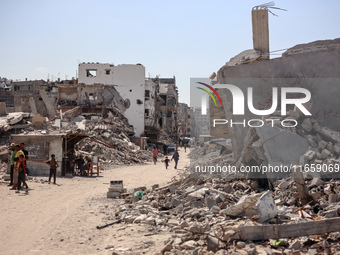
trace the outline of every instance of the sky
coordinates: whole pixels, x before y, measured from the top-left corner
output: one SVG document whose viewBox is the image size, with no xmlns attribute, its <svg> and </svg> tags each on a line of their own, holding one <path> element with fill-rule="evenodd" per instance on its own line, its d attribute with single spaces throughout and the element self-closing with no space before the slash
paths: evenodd
<svg viewBox="0 0 340 255">
<path fill-rule="evenodd" d="M 214 0 L 210 1 L 196 0 L 157 0 L 132 1 L 100 0 L 93 1 L 85 0 L 48 0 L 0 0 L 0 76 L 12 79 L 51 79 L 75 77 L 79 62 L 94 62 L 120 64 L 143 64 L 146 69 L 146 77 L 176 77 L 176 82 L 179 89 L 179 101 L 190 104 L 190 78 L 208 77 L 211 73 L 216 72 L 231 58 L 239 53 L 252 47 L 251 10 L 254 6 L 268 2 L 256 0 Z M 306 43 L 317 40 L 340 38 L 340 1 L 336 0 L 319 1 L 313 0 L 277 0 L 274 6 L 288 10 L 286 11 L 273 10 L 278 16 L 269 15 L 270 51 L 289 48 L 297 44 Z"/>
</svg>

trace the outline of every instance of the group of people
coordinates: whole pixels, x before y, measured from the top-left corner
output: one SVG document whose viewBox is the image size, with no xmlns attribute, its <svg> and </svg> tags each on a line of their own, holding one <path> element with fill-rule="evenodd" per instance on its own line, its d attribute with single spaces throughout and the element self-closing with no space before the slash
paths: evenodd
<svg viewBox="0 0 340 255">
<path fill-rule="evenodd" d="M 87 156 L 85 156 L 85 161 L 82 155 L 77 158 L 76 157 L 73 152 L 74 151 L 69 151 L 68 155 L 67 153 L 69 168 L 71 171 L 72 175 L 75 175 L 76 173 L 75 169 L 77 168 L 79 171 L 80 175 L 86 175 L 90 168 L 92 163 L 92 159 Z"/>
<path fill-rule="evenodd" d="M 29 155 L 27 150 L 25 150 L 25 144 L 21 142 L 19 146 L 11 142 L 10 147 L 10 161 L 11 165 L 10 170 L 10 182 L 8 186 L 11 186 L 10 190 L 16 190 L 16 193 L 20 193 L 21 187 L 24 186 L 26 187 L 25 191 L 28 192 L 29 188 L 27 182 L 27 175 L 29 174 L 29 170 L 27 161 L 29 160 Z M 55 159 L 55 155 L 53 153 L 51 156 L 51 160 L 47 161 L 46 164 L 50 165 L 50 169 L 49 184 L 53 175 L 54 175 L 54 184 L 56 184 L 56 171 L 58 164 Z"/>
<path fill-rule="evenodd" d="M 165 164 L 166 169 L 168 169 L 168 168 L 170 161 L 174 160 L 175 162 L 174 170 L 175 169 L 177 169 L 178 162 L 179 160 L 179 154 L 177 148 L 172 156 L 171 160 L 170 160 L 167 155 L 164 160 L 162 162 L 166 163 Z M 158 155 L 158 151 L 156 147 L 154 147 L 152 151 L 153 155 L 153 159 L 155 166 L 157 161 Z"/>
<path fill-rule="evenodd" d="M 10 171 L 10 184 L 7 186 L 13 186 L 9 189 L 14 190 L 16 190 L 16 193 L 20 193 L 21 185 L 22 183 L 26 188 L 26 192 L 28 192 L 29 188 L 26 181 L 27 177 L 28 170 L 26 161 L 29 159 L 27 150 L 24 149 L 26 144 L 22 143 L 19 145 L 12 143 L 10 146 L 11 150 L 10 155 L 11 166 Z"/>
</svg>

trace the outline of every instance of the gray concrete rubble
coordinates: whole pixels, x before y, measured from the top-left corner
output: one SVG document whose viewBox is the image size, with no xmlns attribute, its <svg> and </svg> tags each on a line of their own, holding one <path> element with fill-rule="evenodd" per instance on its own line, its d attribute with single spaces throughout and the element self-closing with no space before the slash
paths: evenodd
<svg viewBox="0 0 340 255">
<path fill-rule="evenodd" d="M 118 206 L 104 209 L 106 215 L 101 224 L 107 223 L 106 217 L 113 222 L 125 225 L 136 224 L 152 227 L 155 235 L 170 232 L 172 237 L 164 241 L 164 247 L 157 252 L 161 254 L 281 254 L 290 254 L 294 252 L 301 252 L 298 254 L 307 254 L 313 250 L 321 253 L 324 241 L 330 243 L 330 255 L 340 251 L 338 247 L 340 226 L 334 225 L 330 222 L 340 222 L 340 204 L 339 199 L 340 181 L 332 179 L 308 178 L 304 179 L 307 192 L 311 194 L 319 194 L 309 203 L 302 206 L 298 195 L 299 190 L 294 179 L 290 177 L 275 181 L 273 192 L 267 190 L 253 184 L 254 180 L 249 180 L 213 178 L 193 178 L 184 171 L 179 179 L 164 186 L 155 185 L 151 188 L 141 187 L 129 190 L 121 195 L 121 199 Z M 136 199 L 136 192 L 143 190 L 138 199 Z M 317 239 L 309 234 L 317 234 Z M 331 232 L 326 235 L 327 229 Z M 274 239 L 279 239 L 275 244 Z"/>
<path fill-rule="evenodd" d="M 8 113 L 7 115 L 0 116 L 0 134 L 1 134 L 14 129 L 18 129 L 21 130 L 21 129 L 29 127 L 29 121 L 32 116 L 34 116 L 33 114 L 24 112 L 16 112 L 12 113 Z"/>
<path fill-rule="evenodd" d="M 97 156 L 101 165 L 101 170 L 105 169 L 106 165 L 141 164 L 152 159 L 152 154 L 150 151 L 142 150 L 130 138 L 134 131 L 126 118 L 122 114 L 116 113 L 117 116 L 108 116 L 107 118 L 97 117 L 86 119 L 78 113 L 79 107 L 76 107 L 56 116 L 51 120 L 38 114 L 19 112 L 10 113 L 0 117 L 0 124 L 1 144 L 9 144 L 9 138 L 11 133 L 20 133 L 36 135 L 57 134 L 84 134 L 89 137 L 77 144 L 75 148 L 75 156 L 81 155 L 85 156 L 87 155 L 91 157 Z"/>
</svg>

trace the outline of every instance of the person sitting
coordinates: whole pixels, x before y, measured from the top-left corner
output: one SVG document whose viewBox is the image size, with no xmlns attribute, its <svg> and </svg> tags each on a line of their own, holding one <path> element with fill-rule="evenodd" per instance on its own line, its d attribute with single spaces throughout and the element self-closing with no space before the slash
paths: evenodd
<svg viewBox="0 0 340 255">
<path fill-rule="evenodd" d="M 92 162 L 92 161 L 87 155 L 85 158 L 87 162 L 86 165 L 86 170 L 88 174 L 90 169 L 91 168 Z"/>
<path fill-rule="evenodd" d="M 75 156 L 74 157 L 73 151 L 70 150 L 68 154 L 67 154 L 69 166 L 69 168 L 71 171 L 72 175 L 74 175 L 75 161 L 76 161 Z"/>
<path fill-rule="evenodd" d="M 80 176 L 81 174 L 82 176 L 85 171 L 85 165 L 84 167 L 85 162 L 82 155 L 80 155 L 80 156 L 76 161 L 77 166 L 78 164 L 78 168 L 80 172 Z"/>
</svg>

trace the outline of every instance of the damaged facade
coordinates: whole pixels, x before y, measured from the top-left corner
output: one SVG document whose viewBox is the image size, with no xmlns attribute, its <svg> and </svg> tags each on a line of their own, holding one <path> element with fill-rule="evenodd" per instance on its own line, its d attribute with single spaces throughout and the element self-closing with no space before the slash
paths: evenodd
<svg viewBox="0 0 340 255">
<path fill-rule="evenodd" d="M 190 130 L 191 124 L 191 113 L 190 109 L 187 104 L 183 103 L 178 103 L 178 126 L 178 136 L 181 137 L 187 137 L 191 136 Z"/>
<path fill-rule="evenodd" d="M 145 68 L 142 64 L 132 65 L 121 65 L 115 66 L 110 64 L 90 63 L 81 63 L 79 66 L 79 74 L 78 83 L 86 86 L 101 85 L 113 86 L 119 93 L 122 98 L 130 100 L 125 103 L 129 105 L 124 114 L 128 119 L 131 125 L 133 125 L 135 130 L 135 136 L 138 137 L 144 133 L 145 123 L 144 115 L 145 111 L 145 106 L 144 104 L 145 100 L 144 96 L 145 92 Z"/>
<path fill-rule="evenodd" d="M 159 121 L 160 126 L 162 130 L 163 130 L 169 135 L 174 137 L 178 137 L 178 119 L 177 115 L 178 99 L 178 89 L 176 85 L 176 81 L 175 77 L 173 78 L 161 78 L 157 77 L 152 80 L 159 86 L 159 95 L 163 101 L 160 108 L 161 110 L 162 117 Z"/>
</svg>

